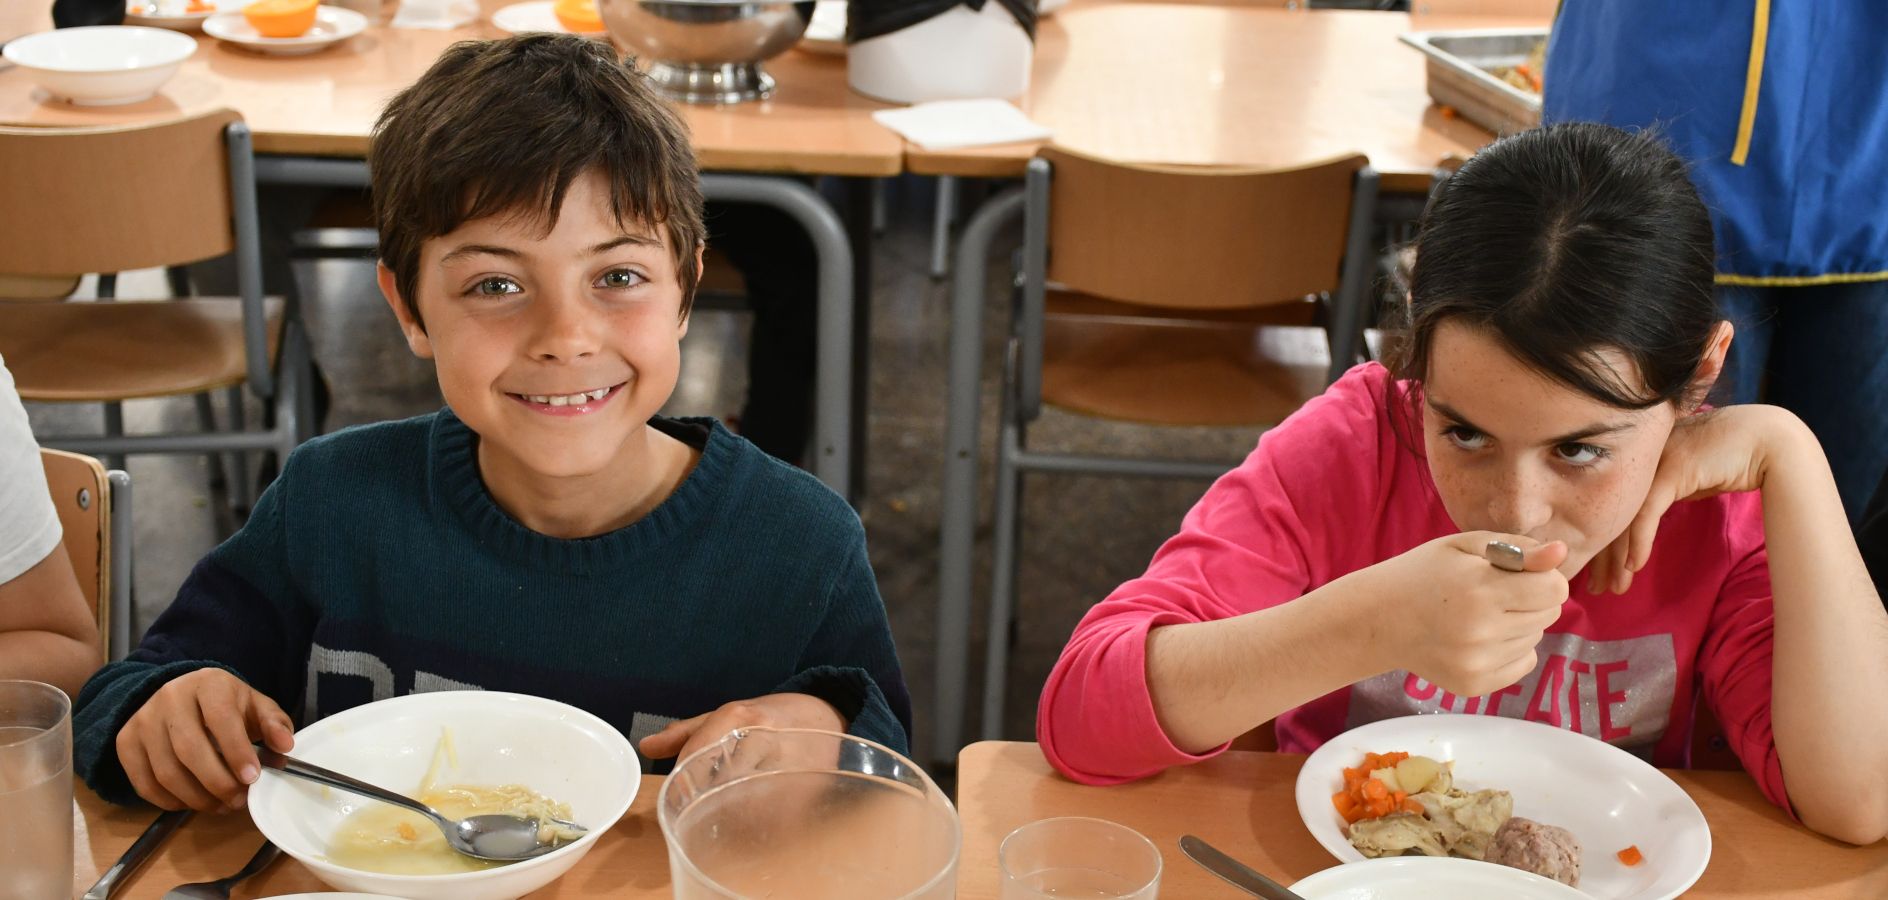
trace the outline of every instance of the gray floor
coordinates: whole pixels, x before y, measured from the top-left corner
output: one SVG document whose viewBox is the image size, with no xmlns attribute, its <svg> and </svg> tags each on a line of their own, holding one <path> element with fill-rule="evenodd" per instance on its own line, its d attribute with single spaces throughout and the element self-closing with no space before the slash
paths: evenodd
<svg viewBox="0 0 1888 900">
<path fill-rule="evenodd" d="M 928 278 L 930 187 L 908 178 L 892 191 L 889 228 L 875 245 L 868 494 L 863 510 L 874 562 L 916 707 L 914 746 L 928 746 L 933 710 L 938 520 L 943 434 L 947 285 Z M 1116 584 L 1136 574 L 1206 486 L 1205 482 L 1169 482 L 1035 474 L 1026 481 L 1018 638 L 1012 661 L 1004 736 L 1030 740 L 1039 688 L 1075 621 Z M 316 352 L 335 390 L 330 427 L 426 413 L 441 403 L 429 365 L 410 355 L 374 285 L 370 262 L 321 259 L 297 264 Z M 143 627 L 168 603 L 194 562 L 235 525 L 210 496 L 206 464 L 198 457 L 137 457 L 128 462 L 135 489 L 135 627 Z M 1236 461 L 1252 446 L 1254 431 L 1164 429 L 1098 422 L 1050 411 L 1031 433 L 1032 446 Z M 739 409 L 745 383 L 747 314 L 703 310 L 685 340 L 681 383 L 668 412 L 726 417 Z M 976 581 L 980 604 L 988 594 L 988 543 L 997 357 L 1008 302 L 993 279 L 986 337 L 981 514 Z M 195 413 L 188 399 L 127 403 L 126 424 L 131 432 L 194 427 Z M 96 407 L 32 405 L 28 410 L 38 433 L 95 431 L 101 421 Z M 973 637 L 972 683 L 964 685 L 972 718 L 965 734 L 977 735 L 983 622 L 979 617 Z M 119 281 L 120 297 L 164 296 L 161 272 L 126 273 Z"/>
</svg>

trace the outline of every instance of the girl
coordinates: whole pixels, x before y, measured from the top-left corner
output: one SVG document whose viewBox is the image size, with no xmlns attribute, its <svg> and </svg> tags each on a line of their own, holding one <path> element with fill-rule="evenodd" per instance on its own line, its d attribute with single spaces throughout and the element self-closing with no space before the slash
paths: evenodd
<svg viewBox="0 0 1888 900">
<path fill-rule="evenodd" d="M 1882 839 L 1888 820 L 1888 618 L 1870 586 L 1822 450 L 1799 419 L 1770 406 L 1701 410 L 1733 335 L 1713 305 L 1713 241 L 1709 221 L 1679 159 L 1649 136 L 1571 123 L 1507 137 L 1466 163 L 1425 216 L 1406 310 L 1411 320 L 1395 374 L 1376 363 L 1359 366 L 1261 440 L 1246 462 L 1212 486 L 1141 576 L 1120 587 L 1080 622 L 1043 691 L 1037 732 L 1048 759 L 1071 778 L 1095 784 L 1124 782 L 1209 756 L 1273 718 L 1281 750 L 1304 753 L 1348 728 L 1392 716 L 1439 712 L 1531 718 L 1602 739 L 1669 767 L 1686 765 L 1697 698 L 1722 720 L 1734 750 L 1769 798 L 1821 833 L 1859 844 Z M 1523 547 L 1522 571 L 1502 571 L 1484 557 L 1491 540 Z"/>
</svg>

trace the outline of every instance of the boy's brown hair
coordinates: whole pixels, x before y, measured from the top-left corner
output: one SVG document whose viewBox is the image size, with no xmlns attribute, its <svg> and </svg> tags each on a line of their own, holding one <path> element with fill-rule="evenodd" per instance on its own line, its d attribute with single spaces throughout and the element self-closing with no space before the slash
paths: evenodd
<svg viewBox="0 0 1888 900">
<path fill-rule="evenodd" d="M 666 227 L 682 288 L 682 316 L 688 315 L 699 279 L 695 250 L 705 241 L 699 173 L 685 126 L 628 61 L 620 60 L 608 43 L 569 35 L 536 33 L 494 41 L 465 41 L 451 46 L 418 81 L 392 98 L 374 127 L 368 157 L 381 260 L 392 272 L 401 297 L 417 322 L 420 248 L 425 240 L 447 234 L 465 222 L 493 215 L 536 214 L 547 231 L 553 226 L 571 181 L 594 168 L 609 182 L 612 211 L 619 223 Z"/>
</svg>

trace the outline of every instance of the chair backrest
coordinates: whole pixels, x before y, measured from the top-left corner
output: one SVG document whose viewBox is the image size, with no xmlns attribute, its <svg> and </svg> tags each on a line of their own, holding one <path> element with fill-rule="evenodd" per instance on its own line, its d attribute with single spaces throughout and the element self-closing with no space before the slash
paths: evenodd
<svg viewBox="0 0 1888 900">
<path fill-rule="evenodd" d="M 185 263 L 222 255 L 234 249 L 230 163 L 223 131 L 242 117 L 229 109 L 148 125 L 76 128 L 0 127 L 0 274 L 66 276 L 76 272 L 112 272 Z"/>
<path fill-rule="evenodd" d="M 1195 309 L 1247 308 L 1297 300 L 1337 288 L 1349 230 L 1355 177 L 1368 164 L 1362 155 L 1350 155 L 1295 169 L 1265 170 L 1136 165 L 1099 159 L 1052 146 L 1039 155 L 1051 164 L 1053 181 L 1049 205 L 1047 278 L 1076 291 L 1143 306 Z"/>
<path fill-rule="evenodd" d="M 51 495 L 64 533 L 64 544 L 83 595 L 93 610 L 101 639 L 100 658 L 110 658 L 113 584 L 112 547 L 113 522 L 110 478 L 104 466 L 94 458 L 58 450 L 42 449 L 41 456 Z"/>
</svg>

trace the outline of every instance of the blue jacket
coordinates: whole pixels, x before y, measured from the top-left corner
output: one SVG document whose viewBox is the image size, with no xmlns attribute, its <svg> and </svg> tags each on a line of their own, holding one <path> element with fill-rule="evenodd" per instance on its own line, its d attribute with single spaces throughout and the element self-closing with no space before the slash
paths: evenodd
<svg viewBox="0 0 1888 900">
<path fill-rule="evenodd" d="M 1888 280 L 1888 38 L 1888 0 L 1563 0 L 1551 35 L 1545 79 L 1544 121 L 1592 120 L 1625 127 L 1656 125 L 1693 167 L 1694 181 L 1715 215 L 1720 283 L 1772 285 Z"/>
</svg>

